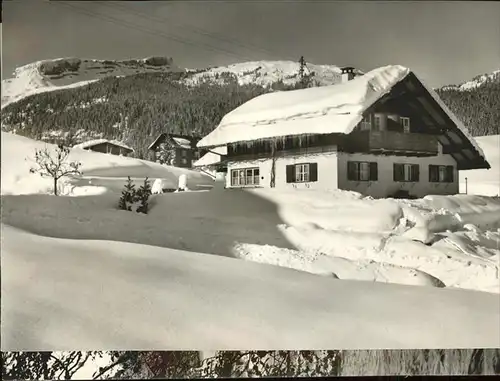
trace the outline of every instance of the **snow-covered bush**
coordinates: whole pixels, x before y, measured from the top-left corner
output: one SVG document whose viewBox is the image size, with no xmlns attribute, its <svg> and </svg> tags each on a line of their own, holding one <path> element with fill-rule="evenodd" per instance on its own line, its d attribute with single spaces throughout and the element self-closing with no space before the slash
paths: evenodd
<svg viewBox="0 0 500 381">
<path fill-rule="evenodd" d="M 152 191 L 152 193 L 155 194 L 159 194 L 163 193 L 163 180 L 158 178 L 153 182 Z"/>
<path fill-rule="evenodd" d="M 149 179 L 145 178 L 143 185 L 138 189 L 135 189 L 135 185 L 129 176 L 122 192 L 118 205 L 119 209 L 128 211 L 132 211 L 140 213 L 147 214 L 149 206 L 149 199 L 152 193 Z"/>
</svg>

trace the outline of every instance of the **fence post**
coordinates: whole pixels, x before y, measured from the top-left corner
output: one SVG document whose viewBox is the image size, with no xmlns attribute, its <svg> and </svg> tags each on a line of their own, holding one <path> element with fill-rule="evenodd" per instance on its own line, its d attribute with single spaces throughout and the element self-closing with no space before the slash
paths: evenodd
<svg viewBox="0 0 500 381">
<path fill-rule="evenodd" d="M 467 196 L 468 192 L 468 180 L 466 176 L 465 178 L 465 193 Z"/>
</svg>

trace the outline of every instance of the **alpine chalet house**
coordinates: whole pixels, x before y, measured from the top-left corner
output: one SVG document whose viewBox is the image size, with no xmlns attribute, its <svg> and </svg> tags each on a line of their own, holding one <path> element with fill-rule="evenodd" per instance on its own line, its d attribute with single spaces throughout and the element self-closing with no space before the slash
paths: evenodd
<svg viewBox="0 0 500 381">
<path fill-rule="evenodd" d="M 200 158 L 200 151 L 196 148 L 196 144 L 200 139 L 196 137 L 177 134 L 161 133 L 151 144 L 148 148 L 154 155 L 154 160 L 163 164 L 172 165 L 177 167 L 190 168 L 192 167 L 192 162 Z"/>
<path fill-rule="evenodd" d="M 397 65 L 378 68 L 360 76 L 355 76 L 353 68 L 343 68 L 340 83 L 329 86 L 264 94 L 249 101 L 226 115 L 215 130 L 198 142 L 198 147 L 206 148 L 227 145 L 226 160 L 228 171 L 226 188 L 259 187 L 334 189 L 350 190 L 375 197 L 422 197 L 429 194 L 454 194 L 459 192 L 458 170 L 491 168 L 482 151 L 463 125 L 443 103 L 435 92 L 427 86 L 408 68 Z"/>
</svg>

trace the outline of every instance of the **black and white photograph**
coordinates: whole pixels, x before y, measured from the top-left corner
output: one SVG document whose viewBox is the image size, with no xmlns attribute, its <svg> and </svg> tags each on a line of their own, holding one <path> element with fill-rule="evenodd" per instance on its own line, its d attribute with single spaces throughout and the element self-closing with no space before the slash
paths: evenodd
<svg viewBox="0 0 500 381">
<path fill-rule="evenodd" d="M 1 34 L 1 325 L 2 379 L 218 378 L 389 375 L 460 375 L 500 373 L 500 1 L 318 1 L 314 0 L 92 1 L 7 0 L 2 3 Z"/>
</svg>

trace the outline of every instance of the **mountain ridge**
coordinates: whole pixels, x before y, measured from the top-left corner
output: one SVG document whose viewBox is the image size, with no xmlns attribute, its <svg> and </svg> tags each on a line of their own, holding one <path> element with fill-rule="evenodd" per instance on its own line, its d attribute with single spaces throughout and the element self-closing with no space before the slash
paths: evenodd
<svg viewBox="0 0 500 381">
<path fill-rule="evenodd" d="M 183 71 L 173 63 L 173 58 L 153 56 L 139 59 L 119 60 L 104 60 L 69 57 L 41 60 L 21 66 L 15 69 L 12 78 L 2 79 L 2 91 L 1 104 L 2 108 L 27 96 L 43 92 L 79 87 L 112 76 L 120 76 L 136 74 L 143 72 L 158 72 Z"/>
</svg>

